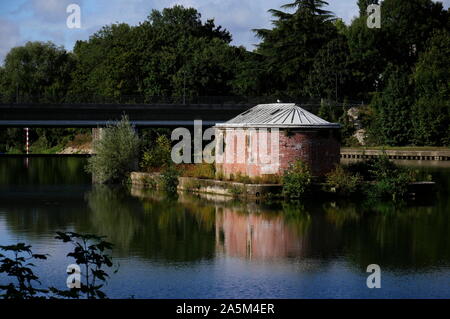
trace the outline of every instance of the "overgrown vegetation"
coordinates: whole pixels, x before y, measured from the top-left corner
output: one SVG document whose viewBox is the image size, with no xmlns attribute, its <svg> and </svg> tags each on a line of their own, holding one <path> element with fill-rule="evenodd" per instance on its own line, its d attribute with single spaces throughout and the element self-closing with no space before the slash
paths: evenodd
<svg viewBox="0 0 450 319">
<path fill-rule="evenodd" d="M 295 199 L 304 197 L 310 190 L 312 182 L 312 175 L 309 168 L 306 164 L 299 160 L 298 160 L 291 165 L 288 170 L 286 170 L 282 178 L 283 188 L 282 192 L 283 196 L 289 199 Z"/>
<path fill-rule="evenodd" d="M 178 178 L 180 174 L 177 168 L 173 165 L 168 165 L 162 172 L 160 176 L 161 182 L 162 187 L 165 192 L 169 194 L 176 194 L 179 182 Z"/>
<path fill-rule="evenodd" d="M 87 167 L 87 171 L 92 173 L 95 181 L 101 183 L 123 183 L 129 178 L 129 173 L 137 168 L 137 164 L 139 151 L 139 138 L 125 115 L 116 125 L 106 127 L 102 130 L 100 138 L 93 142 L 93 150 L 95 155 L 89 158 Z"/>
<path fill-rule="evenodd" d="M 356 194 L 362 189 L 363 180 L 359 173 L 352 174 L 346 170 L 342 167 L 344 166 L 338 165 L 335 169 L 326 176 L 326 185 L 331 189 L 337 193 L 341 195 L 348 196 Z"/>
<path fill-rule="evenodd" d="M 165 135 L 161 135 L 156 138 L 155 144 L 151 147 L 143 152 L 143 154 L 140 165 L 143 170 L 149 172 L 156 171 L 171 165 L 171 142 L 169 138 Z"/>
<path fill-rule="evenodd" d="M 382 198 L 396 200 L 407 197 L 409 184 L 416 181 L 416 172 L 410 169 L 398 166 L 387 158 L 387 156 L 382 156 L 377 158 L 358 162 L 345 166 L 337 166 L 335 170 L 327 175 L 327 186 L 340 195 L 346 196 L 351 195 L 363 195 L 367 197 Z"/>
</svg>

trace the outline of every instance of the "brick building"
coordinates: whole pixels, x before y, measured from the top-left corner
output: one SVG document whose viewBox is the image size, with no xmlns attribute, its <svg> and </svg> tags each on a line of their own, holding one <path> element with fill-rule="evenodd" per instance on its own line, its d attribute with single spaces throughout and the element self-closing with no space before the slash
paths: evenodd
<svg viewBox="0 0 450 319">
<path fill-rule="evenodd" d="M 321 176 L 333 169 L 340 160 L 339 124 L 328 122 L 292 103 L 276 103 L 274 104 L 260 104 L 242 113 L 229 121 L 215 126 L 217 146 L 216 151 L 216 170 L 222 172 L 226 176 L 239 174 L 252 177 L 273 174 L 283 174 L 290 164 L 299 159 L 308 164 L 314 176 Z"/>
</svg>

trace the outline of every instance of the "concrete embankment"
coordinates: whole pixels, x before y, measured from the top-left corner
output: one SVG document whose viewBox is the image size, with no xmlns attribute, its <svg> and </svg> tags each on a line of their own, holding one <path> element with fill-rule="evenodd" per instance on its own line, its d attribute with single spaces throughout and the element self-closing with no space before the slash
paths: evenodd
<svg viewBox="0 0 450 319">
<path fill-rule="evenodd" d="M 195 177 L 179 177 L 178 190 L 221 195 L 225 196 L 248 197 L 263 197 L 269 194 L 278 194 L 282 191 L 282 186 L 278 184 L 248 184 L 236 182 L 194 178 Z M 145 187 L 159 188 L 161 187 L 160 183 L 159 174 L 153 173 L 131 172 L 131 181 L 133 185 Z"/>
<path fill-rule="evenodd" d="M 191 192 L 245 198 L 263 198 L 272 195 L 280 195 L 282 191 L 282 184 L 248 184 L 230 181 L 226 181 L 206 179 L 202 179 L 191 177 L 178 177 L 179 183 L 177 187 L 179 191 L 187 191 Z M 161 183 L 160 174 L 154 173 L 132 172 L 130 178 L 134 187 L 161 189 Z M 409 185 L 408 192 L 411 198 L 425 196 L 434 193 L 435 187 L 435 182 L 414 182 Z M 325 190 L 324 184 L 320 183 L 315 183 L 312 185 L 314 193 L 319 193 L 325 196 L 333 196 L 333 190 Z"/>
</svg>

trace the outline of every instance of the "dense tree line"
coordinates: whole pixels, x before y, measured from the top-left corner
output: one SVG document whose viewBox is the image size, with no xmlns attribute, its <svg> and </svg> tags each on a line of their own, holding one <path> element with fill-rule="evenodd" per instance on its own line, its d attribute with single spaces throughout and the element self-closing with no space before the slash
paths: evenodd
<svg viewBox="0 0 450 319">
<path fill-rule="evenodd" d="M 449 11 L 444 10 L 441 3 L 430 0 L 384 0 L 381 5 L 381 29 L 370 29 L 367 25 L 367 6 L 378 0 L 358 0 L 360 14 L 348 26 L 326 9 L 327 2 L 323 0 L 296 0 L 278 10 L 272 9 L 273 23 L 272 28 L 253 30 L 261 41 L 254 51 L 232 45 L 232 35 L 212 20 L 202 21 L 200 13 L 196 9 L 177 6 L 159 11 L 153 10 L 146 20 L 135 26 L 122 23 L 105 26 L 86 41 L 77 41 L 72 53 L 51 43 L 31 42 L 11 50 L 0 68 L 0 97 L 3 101 L 74 102 L 92 101 L 98 97 L 109 101 L 150 102 L 155 96 L 171 98 L 206 96 L 262 96 L 279 97 L 286 101 L 301 98 L 315 98 L 337 101 L 360 100 L 369 104 L 364 121 L 368 126 L 369 141 L 378 144 L 401 145 L 450 145 L 450 35 Z M 321 108 L 321 115 L 331 120 L 344 120 L 346 108 Z"/>
</svg>

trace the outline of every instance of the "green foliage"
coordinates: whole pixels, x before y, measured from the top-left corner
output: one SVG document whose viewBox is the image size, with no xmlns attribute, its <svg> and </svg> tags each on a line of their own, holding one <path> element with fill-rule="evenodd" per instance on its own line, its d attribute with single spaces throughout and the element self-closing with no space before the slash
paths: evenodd
<svg viewBox="0 0 450 319">
<path fill-rule="evenodd" d="M 10 283 L 7 285 L 0 285 L 0 297 L 4 299 L 29 299 L 40 298 L 46 294 L 49 290 L 32 287 L 35 284 L 40 284 L 38 278 L 34 273 L 32 269 L 35 265 L 31 262 L 34 260 L 43 260 L 47 259 L 47 255 L 37 254 L 33 254 L 30 246 L 23 243 L 19 243 L 15 245 L 5 246 L 0 246 L 0 250 L 8 254 L 12 254 L 12 259 L 0 253 L 0 274 L 5 274 L 6 276 L 14 278 L 14 282 Z"/>
<path fill-rule="evenodd" d="M 24 135 L 23 129 L 19 128 L 0 128 L 0 153 L 22 153 L 25 148 L 24 143 L 24 139 L 23 135 Z"/>
<path fill-rule="evenodd" d="M 128 175 L 137 165 L 137 158 L 139 150 L 139 140 L 127 117 L 125 116 L 114 126 L 109 126 L 102 130 L 101 137 L 93 143 L 93 150 L 95 155 L 89 158 L 87 167 L 87 171 L 93 174 L 94 179 L 100 183 L 120 183 L 126 181 Z"/>
<path fill-rule="evenodd" d="M 327 186 L 333 188 L 339 194 L 345 196 L 353 195 L 358 193 L 361 189 L 363 183 L 363 179 L 358 173 L 352 174 L 344 169 L 341 165 L 338 165 L 333 171 L 327 174 L 326 179 Z"/>
<path fill-rule="evenodd" d="M 75 61 L 73 55 L 65 51 L 62 47 L 58 47 L 50 42 L 45 43 L 41 42 L 28 42 L 23 46 L 12 48 L 5 58 L 3 70 L 0 79 L 0 95 L 5 102 L 59 102 L 64 101 L 66 93 L 71 83 L 71 72 L 75 65 Z"/>
<path fill-rule="evenodd" d="M 400 171 L 394 175 L 387 177 L 381 179 L 376 182 L 372 187 L 368 188 L 368 195 L 372 197 L 389 198 L 395 201 L 399 199 L 405 198 L 408 193 L 408 187 L 409 183 L 413 180 L 412 176 L 408 172 Z"/>
<path fill-rule="evenodd" d="M 273 23 L 274 25 L 273 29 L 255 29 L 257 36 L 263 40 L 258 46 L 257 52 L 266 57 L 267 72 L 273 77 L 270 82 L 272 89 L 270 93 L 276 93 L 281 91 L 289 95 L 297 96 L 308 94 L 308 80 L 311 68 L 313 67 L 315 57 L 318 51 L 329 41 L 337 35 L 337 31 L 332 22 L 332 15 L 322 8 L 328 3 L 321 0 L 298 0 L 291 4 L 285 5 L 284 8 L 295 9 L 294 13 L 285 12 L 273 9 L 269 11 L 274 17 Z"/>
<path fill-rule="evenodd" d="M 375 183 L 368 191 L 370 196 L 377 197 L 391 198 L 394 200 L 403 198 L 407 195 L 408 189 L 408 185 L 415 180 L 415 175 L 414 171 L 404 168 L 398 166 L 387 158 L 387 156 L 381 156 L 372 162 L 369 172 L 374 177 Z"/>
<path fill-rule="evenodd" d="M 102 28 L 87 41 L 78 41 L 73 50 L 79 61 L 73 75 L 74 79 L 70 94 L 72 98 L 96 95 L 104 96 L 114 101 L 119 101 L 122 96 L 139 94 L 147 97 L 160 96 L 170 97 L 219 95 L 231 95 L 231 82 L 234 78 L 236 64 L 245 53 L 244 49 L 230 46 L 231 36 L 229 32 L 214 24 L 212 19 L 202 22 L 201 16 L 196 9 L 176 5 L 171 8 L 166 8 L 161 11 L 153 10 L 145 21 L 135 27 L 124 24 L 113 24 Z"/>
<path fill-rule="evenodd" d="M 318 96 L 336 101 L 340 100 L 346 96 L 355 88 L 350 87 L 349 60 L 349 51 L 347 39 L 342 35 L 337 35 L 336 37 L 324 45 L 316 54 L 308 79 L 307 93 L 311 96 Z"/>
<path fill-rule="evenodd" d="M 371 103 L 376 112 L 376 119 L 374 132 L 378 138 L 378 142 L 383 145 L 406 145 L 412 138 L 411 108 L 413 101 L 413 91 L 411 87 L 408 74 L 406 69 L 391 65 L 391 68 L 386 71 L 384 75 L 387 80 L 387 84 L 383 92 L 375 96 Z"/>
<path fill-rule="evenodd" d="M 406 197 L 408 193 L 408 187 L 410 183 L 416 181 L 416 172 L 410 169 L 397 166 L 394 162 L 390 161 L 385 155 L 377 158 L 355 163 L 348 166 L 348 170 L 351 174 L 360 176 L 367 182 L 364 190 L 369 197 L 377 197 L 395 200 L 401 199 Z"/>
<path fill-rule="evenodd" d="M 299 160 L 292 164 L 291 164 L 290 168 L 285 172 L 282 178 L 283 188 L 282 192 L 284 196 L 291 199 L 300 198 L 304 196 L 309 192 L 312 181 L 312 176 L 309 168 L 306 164 Z"/>
<path fill-rule="evenodd" d="M 161 182 L 162 187 L 165 192 L 169 194 L 176 194 L 179 182 L 178 178 L 180 174 L 176 167 L 173 165 L 168 165 L 163 171 L 160 176 Z"/>
<path fill-rule="evenodd" d="M 54 288 L 50 288 L 51 292 L 63 298 L 79 298 L 84 297 L 87 299 L 106 299 L 106 294 L 101 290 L 107 281 L 109 275 L 105 270 L 106 267 L 110 268 L 113 266 L 112 257 L 107 253 L 112 250 L 113 244 L 103 240 L 105 236 L 99 236 L 88 234 L 80 234 L 72 232 L 58 232 L 55 238 L 64 242 L 72 244 L 75 249 L 66 256 L 73 258 L 75 263 L 83 269 L 81 274 L 84 279 L 81 284 L 79 289 L 75 288 L 65 291 Z"/>
<path fill-rule="evenodd" d="M 435 33 L 429 43 L 429 47 L 427 51 L 421 55 L 415 69 L 413 76 L 415 83 L 417 96 L 418 98 L 413 106 L 412 119 L 414 130 L 414 140 L 417 145 L 450 145 L 450 83 L 449 79 L 450 69 L 450 31 L 441 31 Z"/>
<path fill-rule="evenodd" d="M 157 137 L 155 145 L 149 150 L 144 151 L 140 165 L 142 169 L 146 171 L 150 171 L 153 169 L 158 168 L 165 167 L 171 164 L 171 141 L 165 135 L 161 135 Z"/>
</svg>

